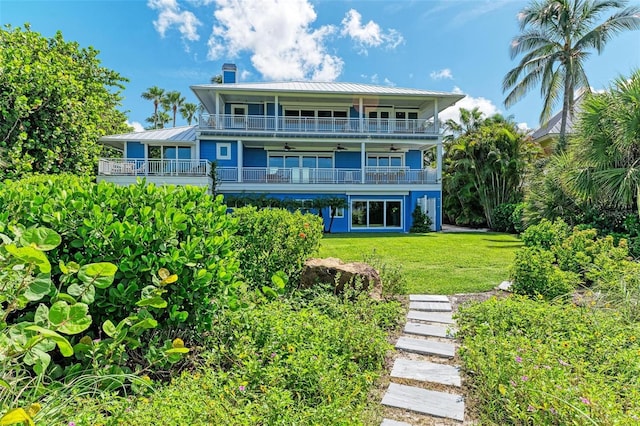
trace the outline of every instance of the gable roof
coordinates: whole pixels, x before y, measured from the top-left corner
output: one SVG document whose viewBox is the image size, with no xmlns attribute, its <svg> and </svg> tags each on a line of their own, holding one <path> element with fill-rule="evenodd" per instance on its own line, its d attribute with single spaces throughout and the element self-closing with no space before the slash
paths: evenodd
<svg viewBox="0 0 640 426">
<path fill-rule="evenodd" d="M 562 118 L 562 110 L 561 110 L 550 118 L 546 124 L 540 127 L 532 133 L 532 139 L 540 143 L 548 139 L 559 137 L 560 133 Z M 574 132 L 575 120 L 582 110 L 581 105 L 584 98 L 585 91 L 583 91 L 574 99 L 574 109 L 573 114 L 569 114 L 567 118 L 566 129 L 566 133 L 569 135 Z"/>
</svg>

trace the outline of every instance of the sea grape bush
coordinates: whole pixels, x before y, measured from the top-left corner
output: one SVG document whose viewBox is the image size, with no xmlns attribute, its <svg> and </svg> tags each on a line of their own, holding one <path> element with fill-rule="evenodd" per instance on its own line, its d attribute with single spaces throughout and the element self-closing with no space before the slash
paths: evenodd
<svg viewBox="0 0 640 426">
<path fill-rule="evenodd" d="M 95 324 L 91 314 L 97 289 L 107 289 L 113 285 L 117 267 L 109 262 L 94 263 L 81 266 L 74 262 L 59 265 L 62 274 L 56 284 L 52 279 L 52 266 L 45 253 L 56 249 L 61 243 L 61 236 L 48 228 L 32 228 L 10 227 L 14 238 L 0 232 L 0 401 L 12 401 L 0 406 L 0 423 L 9 425 L 13 418 L 30 423 L 39 410 L 22 408 L 36 402 L 25 399 L 34 394 L 33 389 L 26 389 L 19 385 L 23 378 L 36 375 L 38 379 L 33 386 L 48 386 L 53 379 L 71 380 L 81 374 L 107 375 L 133 372 L 137 373 L 157 362 L 171 363 L 179 361 L 189 350 L 177 339 L 151 351 L 155 356 L 146 359 L 147 364 L 142 366 L 129 363 L 127 351 L 141 347 L 143 333 L 159 325 L 148 308 L 164 309 L 168 306 L 164 297 L 168 292 L 167 287 L 177 281 L 177 276 L 162 268 L 153 280 L 154 285 L 145 286 L 136 304 L 137 308 L 115 325 L 109 318 L 101 324 Z M 0 221 L 0 231 L 4 231 L 5 225 Z"/>
<path fill-rule="evenodd" d="M 271 281 L 271 277 L 279 271 L 284 272 L 290 279 L 289 283 L 295 283 L 301 272 L 304 262 L 318 251 L 323 229 L 322 218 L 312 214 L 303 214 L 299 211 L 291 212 L 283 209 L 273 208 L 259 210 L 254 207 L 244 207 L 234 209 L 232 215 L 238 222 L 238 231 L 233 238 L 234 248 L 238 254 L 243 278 L 250 285 L 259 288 Z"/>
<path fill-rule="evenodd" d="M 187 187 L 157 186 L 140 181 L 135 185 L 123 186 L 102 182 L 96 184 L 88 179 L 69 175 L 35 176 L 16 181 L 6 181 L 0 188 L 0 212 L 5 212 L 5 222 L 9 212 L 26 227 L 44 225 L 61 234 L 61 244 L 49 252 L 54 281 L 63 274 L 58 264 L 111 262 L 120 266 L 114 276 L 117 284 L 108 288 L 95 288 L 95 309 L 92 313 L 96 322 L 101 323 L 122 312 L 133 312 L 136 308 L 136 295 L 152 282 L 151 273 L 164 268 L 181 277 L 166 296 L 167 308 L 161 311 L 150 305 L 149 311 L 157 315 L 161 327 L 185 326 L 200 331 L 208 330 L 217 309 L 236 304 L 238 262 L 233 251 L 231 236 L 235 231 L 234 220 L 226 214 L 226 207 L 220 198 L 211 198 L 203 188 Z"/>
</svg>

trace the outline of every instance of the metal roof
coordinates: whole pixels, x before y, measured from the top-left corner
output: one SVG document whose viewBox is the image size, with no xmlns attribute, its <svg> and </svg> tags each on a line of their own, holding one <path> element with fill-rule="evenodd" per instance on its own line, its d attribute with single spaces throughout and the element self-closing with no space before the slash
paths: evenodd
<svg viewBox="0 0 640 426">
<path fill-rule="evenodd" d="M 374 95 L 426 96 L 434 96 L 453 97 L 461 100 L 464 96 L 454 93 L 385 86 L 357 83 L 337 82 L 295 81 L 288 81 L 286 82 L 261 82 L 226 84 L 212 84 L 194 85 L 190 87 L 193 89 L 212 89 L 218 91 L 254 91 L 277 92 L 314 93 L 333 94 Z"/>
<path fill-rule="evenodd" d="M 197 126 L 183 126 L 166 129 L 147 130 L 140 132 L 133 132 L 124 134 L 110 135 L 106 135 L 100 138 L 99 141 L 104 142 L 124 142 L 128 141 L 147 142 L 195 142 L 196 138 L 196 130 Z"/>
<path fill-rule="evenodd" d="M 536 130 L 532 134 L 532 139 L 535 141 L 541 141 L 545 139 L 559 136 L 561 127 L 562 117 L 562 110 L 551 117 L 547 123 Z M 584 92 L 582 92 L 574 99 L 574 109 L 573 114 L 568 114 L 566 126 L 566 134 L 569 135 L 573 133 L 576 119 L 582 109 L 581 105 L 584 98 Z"/>
</svg>

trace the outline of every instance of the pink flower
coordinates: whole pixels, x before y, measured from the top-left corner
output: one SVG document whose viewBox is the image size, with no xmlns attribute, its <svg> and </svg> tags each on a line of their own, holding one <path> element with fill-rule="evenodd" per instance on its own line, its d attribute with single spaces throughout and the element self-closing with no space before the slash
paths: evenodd
<svg viewBox="0 0 640 426">
<path fill-rule="evenodd" d="M 245 391 L 245 387 L 244 385 L 240 385 L 239 387 L 239 391 L 243 392 Z"/>
<path fill-rule="evenodd" d="M 570 364 L 566 362 L 561 359 L 558 361 L 560 365 L 567 366 L 571 365 Z"/>
<path fill-rule="evenodd" d="M 556 415 L 557 413 L 557 412 L 552 406 L 549 411 L 550 411 L 551 414 Z"/>
<path fill-rule="evenodd" d="M 581 402 L 587 405 L 591 405 L 591 403 L 589 399 L 584 397 L 580 397 Z"/>
<path fill-rule="evenodd" d="M 526 376 L 522 376 L 521 379 L 523 381 L 528 381 L 529 379 L 529 377 L 525 375 Z"/>
<path fill-rule="evenodd" d="M 76 426 L 76 423 L 72 421 L 71 420 L 68 424 L 68 426 Z"/>
<path fill-rule="evenodd" d="M 531 412 L 535 411 L 535 408 L 533 406 L 529 405 L 527 408 L 528 413 L 529 412 Z"/>
<path fill-rule="evenodd" d="M 516 356 L 515 359 L 516 362 L 520 363 L 522 362 L 522 358 L 520 356 Z"/>
</svg>

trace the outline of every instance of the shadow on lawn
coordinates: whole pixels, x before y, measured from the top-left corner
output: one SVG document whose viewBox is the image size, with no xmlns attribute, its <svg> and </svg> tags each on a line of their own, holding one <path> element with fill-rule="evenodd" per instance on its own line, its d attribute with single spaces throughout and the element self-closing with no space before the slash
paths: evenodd
<svg viewBox="0 0 640 426">
<path fill-rule="evenodd" d="M 407 238 L 411 238 L 434 237 L 437 233 L 414 234 L 398 233 L 377 232 L 373 232 L 363 233 L 355 232 L 353 233 L 338 233 L 324 234 L 322 238 L 341 239 L 356 239 L 379 238 L 383 237 L 394 238 L 400 237 Z"/>
</svg>

